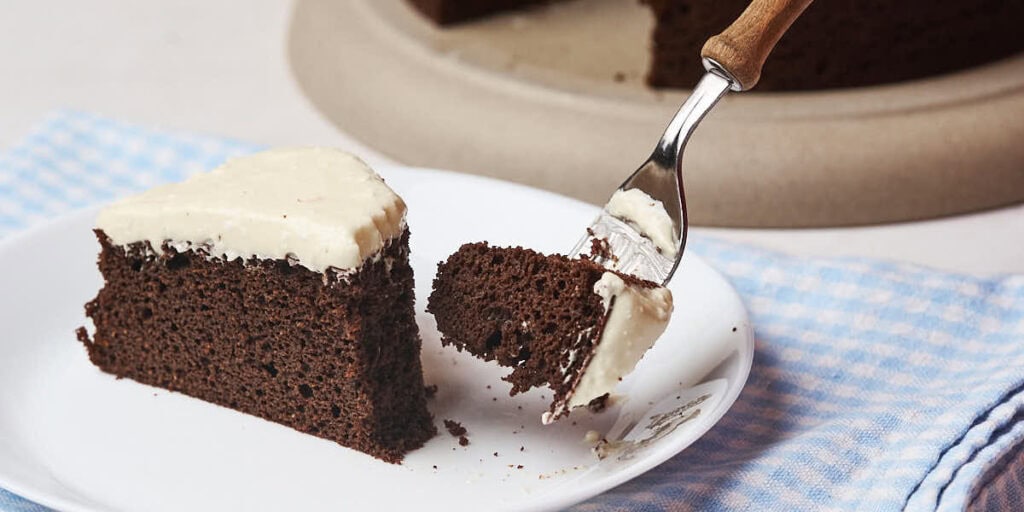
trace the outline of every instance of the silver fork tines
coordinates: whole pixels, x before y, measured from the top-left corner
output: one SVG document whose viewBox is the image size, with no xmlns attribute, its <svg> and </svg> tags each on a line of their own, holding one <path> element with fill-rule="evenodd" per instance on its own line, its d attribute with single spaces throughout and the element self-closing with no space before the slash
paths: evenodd
<svg viewBox="0 0 1024 512">
<path fill-rule="evenodd" d="M 657 283 L 666 282 L 671 275 L 676 262 L 674 258 L 666 257 L 650 239 L 644 236 L 634 227 L 602 210 L 598 217 L 588 229 L 586 236 L 581 239 L 571 253 L 570 258 L 589 253 L 590 259 L 609 269 L 636 276 Z"/>
</svg>

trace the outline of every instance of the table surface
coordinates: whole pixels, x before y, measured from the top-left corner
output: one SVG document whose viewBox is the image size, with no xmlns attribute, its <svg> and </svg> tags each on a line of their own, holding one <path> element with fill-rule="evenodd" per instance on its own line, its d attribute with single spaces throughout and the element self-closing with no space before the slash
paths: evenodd
<svg viewBox="0 0 1024 512">
<path fill-rule="evenodd" d="M 269 145 L 318 144 L 337 146 L 362 155 L 371 165 L 391 162 L 331 125 L 306 100 L 291 75 L 284 46 L 292 4 L 280 0 L 141 2 L 130 0 L 42 0 L 7 4 L 0 19 L 0 60 L 6 69 L 0 87 L 0 151 L 19 141 L 49 110 L 71 108 L 162 128 L 229 136 Z M 863 256 L 886 258 L 975 273 L 1024 273 L 1024 204 L 998 210 L 929 221 L 856 228 L 799 230 L 699 229 L 695 230 L 796 254 Z"/>
</svg>

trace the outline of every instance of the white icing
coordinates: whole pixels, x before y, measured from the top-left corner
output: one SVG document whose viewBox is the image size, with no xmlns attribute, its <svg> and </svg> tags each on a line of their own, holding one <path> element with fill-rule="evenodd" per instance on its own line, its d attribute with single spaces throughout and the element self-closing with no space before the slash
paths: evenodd
<svg viewBox="0 0 1024 512">
<path fill-rule="evenodd" d="M 590 430 L 585 433 L 583 440 L 586 444 L 596 445 L 603 437 L 601 433 L 595 430 Z"/>
<path fill-rule="evenodd" d="M 568 358 L 564 365 L 560 365 L 560 370 L 563 376 L 563 384 L 567 384 L 574 378 L 574 374 L 569 371 L 572 367 L 578 357 L 579 349 L 573 349 L 568 350 Z M 573 346 L 578 346 L 581 339 L 592 331 L 594 327 L 590 327 L 580 332 L 577 336 L 576 344 Z"/>
<path fill-rule="evenodd" d="M 183 182 L 156 187 L 108 206 L 99 213 L 96 225 L 118 246 L 148 240 L 157 252 L 166 240 L 174 247 L 203 247 L 211 256 L 227 258 L 288 259 L 314 271 L 354 269 L 378 253 L 387 241 L 400 235 L 405 227 L 405 204 L 367 165 L 353 155 L 331 148 L 304 147 L 276 149 L 232 159 L 210 172 L 197 174 Z"/>
<path fill-rule="evenodd" d="M 672 293 L 664 287 L 644 288 L 629 286 L 616 274 L 606 271 L 594 286 L 594 292 L 601 296 L 606 310 L 610 309 L 601 337 L 567 404 L 568 409 L 588 405 L 592 400 L 612 391 L 621 379 L 630 373 L 646 352 L 667 327 L 673 308 Z"/>
<path fill-rule="evenodd" d="M 664 207 L 662 202 L 654 199 L 638 188 L 628 190 L 617 190 L 606 205 L 606 209 L 612 216 L 626 220 L 635 226 L 643 235 L 652 240 L 665 256 L 672 258 L 677 254 L 678 240 L 671 219 Z"/>
</svg>

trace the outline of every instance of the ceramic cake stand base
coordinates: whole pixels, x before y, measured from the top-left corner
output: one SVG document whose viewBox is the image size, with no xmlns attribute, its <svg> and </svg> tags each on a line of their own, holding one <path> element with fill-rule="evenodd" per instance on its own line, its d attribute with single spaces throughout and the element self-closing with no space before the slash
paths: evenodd
<svg viewBox="0 0 1024 512">
<path fill-rule="evenodd" d="M 288 49 L 297 81 L 321 112 L 350 134 L 403 163 L 463 171 L 522 182 L 599 204 L 647 156 L 688 91 L 654 91 L 643 85 L 651 15 L 636 3 L 617 0 L 579 0 L 439 31 L 400 0 L 298 0 L 293 16 Z M 967 71 L 898 85 L 806 93 L 749 93 L 728 95 L 696 132 L 683 163 L 691 219 L 698 224 L 724 226 L 833 226 L 920 219 L 990 208 L 1024 201 L 1024 55 Z"/>
</svg>

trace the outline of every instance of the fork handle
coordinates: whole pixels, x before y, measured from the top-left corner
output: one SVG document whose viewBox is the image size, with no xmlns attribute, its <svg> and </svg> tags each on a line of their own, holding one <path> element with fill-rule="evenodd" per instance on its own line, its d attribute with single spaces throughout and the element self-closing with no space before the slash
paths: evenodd
<svg viewBox="0 0 1024 512">
<path fill-rule="evenodd" d="M 722 32 L 708 40 L 703 47 L 701 53 L 709 70 L 716 65 L 725 71 L 734 81 L 734 90 L 749 90 L 757 84 L 764 62 L 778 41 L 795 20 L 813 0 L 753 0 L 738 18 Z"/>
</svg>

